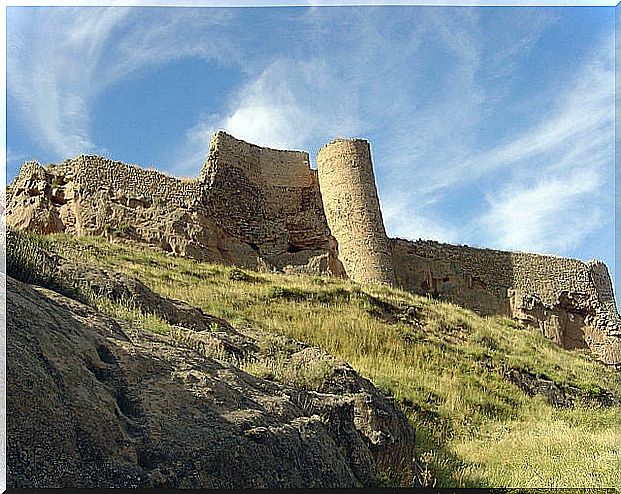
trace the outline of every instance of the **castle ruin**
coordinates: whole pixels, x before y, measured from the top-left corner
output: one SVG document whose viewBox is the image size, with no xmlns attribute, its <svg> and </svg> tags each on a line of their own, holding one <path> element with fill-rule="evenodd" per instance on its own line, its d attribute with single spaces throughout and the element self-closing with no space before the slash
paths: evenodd
<svg viewBox="0 0 621 494">
<path fill-rule="evenodd" d="M 35 162 L 27 162 L 7 191 L 7 226 L 42 233 L 65 232 L 78 235 L 102 235 L 155 246 L 169 252 L 202 260 L 242 266 L 247 268 L 342 276 L 361 283 L 382 283 L 462 305 L 484 315 L 501 315 L 515 318 L 535 327 L 564 348 L 590 348 L 605 364 L 621 365 L 621 325 L 607 268 L 603 263 L 524 253 L 517 253 L 444 244 L 431 241 L 391 239 L 386 235 L 376 188 L 369 142 L 359 139 L 336 139 L 322 148 L 317 155 L 318 170 L 312 170 L 307 152 L 276 150 L 249 144 L 220 131 L 213 135 L 208 156 L 198 178 L 182 179 L 97 156 L 81 156 L 44 167 Z"/>
</svg>

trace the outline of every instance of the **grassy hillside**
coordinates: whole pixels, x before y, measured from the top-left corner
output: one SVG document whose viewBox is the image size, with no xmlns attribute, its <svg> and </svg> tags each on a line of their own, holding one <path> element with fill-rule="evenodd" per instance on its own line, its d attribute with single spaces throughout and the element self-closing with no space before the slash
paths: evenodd
<svg viewBox="0 0 621 494">
<path fill-rule="evenodd" d="M 621 421 L 619 402 L 611 406 L 609 402 L 621 399 L 621 375 L 595 362 L 586 351 L 564 351 L 537 333 L 504 318 L 483 318 L 459 307 L 385 287 L 357 285 L 337 279 L 252 272 L 168 256 L 162 253 L 118 244 L 110 244 L 101 239 L 51 236 L 38 239 L 48 248 L 66 257 L 133 275 L 162 295 L 184 300 L 239 327 L 249 327 L 286 335 L 323 349 L 343 359 L 380 388 L 393 395 L 417 429 L 418 450 L 430 486 L 575 487 L 621 487 Z M 287 348 L 275 348 L 260 362 L 239 362 L 250 372 L 286 382 L 296 377 L 280 363 Z M 152 316 L 145 316 L 132 309 L 130 300 L 124 306 L 101 300 L 102 309 L 157 332 L 171 332 L 171 327 Z M 321 384 L 321 370 L 308 363 L 304 381 L 297 384 L 312 387 Z"/>
</svg>

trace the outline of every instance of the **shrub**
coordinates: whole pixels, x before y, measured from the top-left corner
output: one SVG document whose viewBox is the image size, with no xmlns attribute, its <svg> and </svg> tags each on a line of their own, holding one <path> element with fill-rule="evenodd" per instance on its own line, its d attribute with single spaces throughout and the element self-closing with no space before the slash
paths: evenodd
<svg viewBox="0 0 621 494">
<path fill-rule="evenodd" d="M 49 246 L 45 239 L 32 233 L 22 233 L 7 227 L 6 246 L 6 267 L 8 275 L 20 281 L 50 289 L 77 300 L 86 301 L 86 295 L 80 293 L 78 289 L 68 280 L 59 275 L 59 257 L 48 250 Z"/>
<path fill-rule="evenodd" d="M 234 268 L 229 271 L 228 278 L 229 280 L 243 282 L 250 282 L 255 281 L 255 277 L 252 276 L 242 270 L 238 268 Z"/>
<path fill-rule="evenodd" d="M 282 299 L 290 301 L 301 301 L 309 299 L 309 293 L 305 291 L 293 288 L 289 288 L 280 286 L 272 286 L 268 293 L 268 297 L 274 299 Z"/>
<path fill-rule="evenodd" d="M 23 234 L 7 227 L 6 246 L 7 251 L 6 266 L 8 275 L 23 282 L 35 284 L 49 287 L 54 284 L 55 275 L 57 270 L 57 260 L 54 256 L 43 249 L 44 241 L 31 234 Z"/>
</svg>

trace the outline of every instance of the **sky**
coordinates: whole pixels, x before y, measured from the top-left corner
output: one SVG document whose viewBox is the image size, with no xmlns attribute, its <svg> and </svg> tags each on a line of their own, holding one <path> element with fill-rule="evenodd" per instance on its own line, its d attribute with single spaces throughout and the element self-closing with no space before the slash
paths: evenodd
<svg viewBox="0 0 621 494">
<path fill-rule="evenodd" d="M 98 154 L 187 177 L 196 176 L 207 156 L 210 135 L 222 128 L 236 137 L 262 146 L 309 151 L 312 163 L 320 146 L 337 137 L 363 137 L 370 141 L 382 211 L 389 236 L 413 239 L 419 238 L 507 250 L 528 251 L 604 261 L 615 272 L 614 186 L 614 7 L 437 7 L 401 6 L 230 8 L 66 7 L 9 7 L 7 11 L 7 179 L 10 183 L 25 160 L 55 163 L 82 153 Z"/>
</svg>

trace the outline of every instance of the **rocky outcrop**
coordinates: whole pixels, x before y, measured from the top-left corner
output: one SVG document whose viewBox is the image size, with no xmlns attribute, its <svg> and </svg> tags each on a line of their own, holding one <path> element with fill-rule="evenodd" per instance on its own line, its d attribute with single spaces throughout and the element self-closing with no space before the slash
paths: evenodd
<svg viewBox="0 0 621 494">
<path fill-rule="evenodd" d="M 153 487 L 202 488 L 353 487 L 377 485 L 380 473 L 398 474 L 404 486 L 414 483 L 414 432 L 404 415 L 391 402 L 347 364 L 316 349 L 294 342 L 287 342 L 297 350 L 287 357 L 287 364 L 301 368 L 320 361 L 329 364 L 316 392 L 253 376 L 244 371 L 242 363 L 259 359 L 264 333 L 235 331 L 229 324 L 196 310 L 190 319 L 201 318 L 210 326 L 188 324 L 182 316 L 189 309 L 165 298 L 155 302 L 154 295 L 111 274 L 96 272 L 88 277 L 93 286 L 112 287 L 112 293 L 133 292 L 146 309 L 153 303 L 169 305 L 162 315 L 179 324 L 166 336 L 135 328 L 54 291 L 7 278 L 7 483 L 9 487 Z"/>
<path fill-rule="evenodd" d="M 566 349 L 589 348 L 604 363 L 621 367 L 621 321 L 616 317 L 607 313 L 599 304 L 595 303 L 585 293 L 562 291 L 555 302 L 550 304 L 542 301 L 540 297 L 535 294 L 524 294 L 518 291 L 509 290 L 509 294 L 512 308 L 513 318 L 529 326 L 537 328 L 549 339 Z"/>
<path fill-rule="evenodd" d="M 595 405 L 605 407 L 617 407 L 621 404 L 621 400 L 616 396 L 600 388 L 593 389 L 588 392 L 577 387 L 565 384 L 561 384 L 556 382 L 547 376 L 539 376 L 524 369 L 519 369 L 513 368 L 505 370 L 504 375 L 507 380 L 518 387 L 528 396 L 533 396 L 537 394 L 544 396 L 547 402 L 554 407 L 563 408 L 573 407 L 577 402 L 591 406 Z"/>
</svg>

